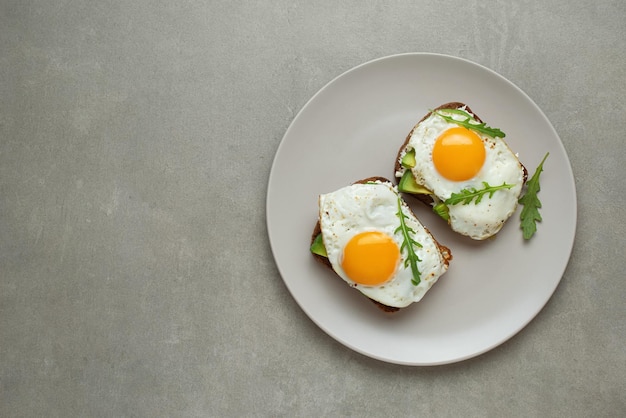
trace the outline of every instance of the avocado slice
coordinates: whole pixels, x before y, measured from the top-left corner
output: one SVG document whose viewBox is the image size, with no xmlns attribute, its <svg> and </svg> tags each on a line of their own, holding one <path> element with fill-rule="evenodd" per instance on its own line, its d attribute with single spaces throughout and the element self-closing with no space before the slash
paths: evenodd
<svg viewBox="0 0 626 418">
<path fill-rule="evenodd" d="M 416 163 L 415 156 L 415 151 L 416 150 L 412 149 L 408 151 L 407 151 L 401 160 L 401 165 L 406 168 L 410 168 L 415 167 Z"/>
<path fill-rule="evenodd" d="M 310 250 L 313 253 L 324 257 L 328 257 L 325 246 L 324 245 L 321 233 L 316 236 L 316 237 L 311 245 Z"/>
<path fill-rule="evenodd" d="M 448 206 L 444 203 L 440 202 L 433 207 L 433 211 L 444 220 L 449 221 L 450 216 L 449 215 L 449 210 Z"/>
<path fill-rule="evenodd" d="M 401 192 L 415 194 L 432 194 L 432 192 L 426 188 L 422 186 L 417 184 L 410 170 L 405 170 L 405 171 L 399 182 L 398 186 L 398 190 Z"/>
</svg>

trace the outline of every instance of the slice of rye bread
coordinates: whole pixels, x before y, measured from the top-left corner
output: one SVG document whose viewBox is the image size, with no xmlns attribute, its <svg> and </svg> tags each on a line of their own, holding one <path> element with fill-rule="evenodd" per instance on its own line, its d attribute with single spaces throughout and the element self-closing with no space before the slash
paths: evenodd
<svg viewBox="0 0 626 418">
<path fill-rule="evenodd" d="M 395 162 L 394 173 L 400 172 L 406 169 L 401 164 L 401 157 L 405 148 L 408 146 L 410 139 L 414 131 L 420 123 L 427 119 L 434 111 L 445 109 L 460 109 L 464 108 L 465 111 L 473 115 L 474 119 L 480 123 L 484 123 L 466 104 L 459 102 L 449 102 L 438 107 L 429 112 L 419 121 L 409 133 L 406 138 L 405 141 L 399 150 Z M 433 201 L 431 195 L 425 194 L 408 194 L 428 205 L 432 205 Z M 523 182 L 526 182 L 528 173 L 526 167 L 520 162 L 521 165 L 524 172 L 523 177 Z M 397 184 L 400 178 L 393 176 Z"/>
<path fill-rule="evenodd" d="M 449 248 L 440 244 L 434 237 L 426 227 L 425 229 L 428 234 L 432 237 L 440 252 L 443 256 L 445 265 L 448 266 L 449 262 L 452 258 L 452 254 Z M 374 176 L 354 182 L 353 184 L 363 184 L 369 182 L 379 181 L 393 184 L 391 181 L 384 177 Z M 382 310 L 389 313 L 398 312 L 401 308 L 388 306 L 370 298 L 367 298 Z M 334 270 L 328 258 L 317 254 L 311 253 L 316 260 L 334 272 Z M 321 227 L 319 219 L 318 219 L 313 230 L 310 243 L 311 246 L 314 240 L 321 232 Z M 358 293 L 366 297 L 366 296 L 357 290 Z"/>
</svg>

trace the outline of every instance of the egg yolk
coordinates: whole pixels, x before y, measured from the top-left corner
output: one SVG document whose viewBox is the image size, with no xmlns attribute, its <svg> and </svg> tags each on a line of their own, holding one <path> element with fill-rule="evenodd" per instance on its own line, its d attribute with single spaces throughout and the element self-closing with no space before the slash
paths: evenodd
<svg viewBox="0 0 626 418">
<path fill-rule="evenodd" d="M 459 126 L 444 131 L 436 140 L 433 148 L 432 157 L 434 165 L 438 172 L 444 177 L 449 180 L 456 181 L 464 181 L 472 178 L 479 172 L 485 161 L 486 153 L 484 145 L 480 137 L 474 132 L 464 127 Z"/>
<path fill-rule="evenodd" d="M 345 247 L 343 253 L 342 268 L 350 279 L 359 284 L 371 286 L 379 285 L 389 280 L 395 272 L 400 259 L 400 249 L 393 239 L 388 235 L 384 233 L 376 231 L 370 231 L 357 234 L 351 238 Z"/>
</svg>

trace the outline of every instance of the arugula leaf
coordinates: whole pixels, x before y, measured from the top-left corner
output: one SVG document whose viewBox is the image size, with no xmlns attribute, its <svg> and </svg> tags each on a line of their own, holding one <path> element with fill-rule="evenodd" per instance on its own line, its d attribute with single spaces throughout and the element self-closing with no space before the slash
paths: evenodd
<svg viewBox="0 0 626 418">
<path fill-rule="evenodd" d="M 466 128 L 472 130 L 494 137 L 499 137 L 503 138 L 507 135 L 499 129 L 487 126 L 486 123 L 480 123 L 469 113 L 460 109 L 441 109 L 434 111 L 430 110 L 448 122 L 457 124 Z M 443 111 L 460 115 L 467 117 L 465 120 L 459 120 L 441 113 Z"/>
<path fill-rule="evenodd" d="M 484 195 L 488 193 L 490 199 L 496 191 L 502 189 L 510 189 L 514 185 L 505 183 L 499 186 L 492 186 L 488 184 L 488 182 L 483 181 L 484 189 L 478 190 L 474 187 L 461 190 L 459 193 L 452 193 L 450 197 L 444 201 L 445 204 L 450 205 L 454 205 L 460 203 L 466 205 L 470 203 L 475 199 L 475 204 L 479 204 Z"/>
<path fill-rule="evenodd" d="M 542 220 L 539 210 L 542 206 L 542 205 L 537 195 L 540 190 L 539 178 L 541 173 L 543 170 L 543 165 L 549 154 L 549 151 L 544 157 L 531 178 L 526 184 L 526 193 L 517 201 L 524 206 L 520 214 L 521 226 L 524 239 L 528 240 L 533 236 L 537 229 L 536 222 Z"/>
<path fill-rule="evenodd" d="M 402 212 L 402 202 L 399 196 L 398 198 L 398 211 L 396 214 L 400 220 L 400 226 L 393 233 L 397 233 L 401 231 L 404 239 L 400 249 L 401 253 L 405 248 L 407 252 L 407 257 L 404 264 L 405 268 L 410 264 L 411 270 L 413 275 L 412 284 L 416 286 L 421 282 L 421 274 L 417 266 L 417 262 L 423 261 L 416 254 L 413 246 L 421 247 L 423 246 L 410 237 L 410 233 L 416 234 L 414 230 L 406 225 L 405 221 L 408 217 Z"/>
</svg>

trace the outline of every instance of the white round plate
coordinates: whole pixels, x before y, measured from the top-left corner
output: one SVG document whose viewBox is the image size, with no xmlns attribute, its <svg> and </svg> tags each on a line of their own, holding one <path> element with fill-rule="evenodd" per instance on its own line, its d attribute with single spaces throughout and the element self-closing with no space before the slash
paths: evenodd
<svg viewBox="0 0 626 418">
<path fill-rule="evenodd" d="M 460 58 L 430 53 L 411 53 L 380 58 L 356 67 L 337 77 L 315 94 L 294 119 L 277 150 L 269 178 L 267 197 L 267 227 L 272 250 L 284 282 L 299 305 L 320 328 L 347 347 L 370 357 L 393 363 L 411 365 L 431 365 L 451 363 L 474 357 L 499 345 L 517 333 L 536 316 L 552 295 L 566 268 L 574 242 L 577 209 L 574 179 L 566 152 L 554 128 L 536 104 L 514 84 L 487 68 Z M 386 314 L 313 259 L 309 251 L 311 235 L 317 219 L 317 196 L 370 176 L 382 176 L 392 179 L 395 156 L 410 130 L 430 109 L 451 101 L 464 102 L 490 126 L 499 128 L 506 133 L 506 141 L 532 175 L 546 152 L 550 153 L 541 176 L 542 220 L 534 237 L 526 243 L 522 237 L 518 210 L 494 239 L 481 243 L 455 234 L 426 206 L 407 197 L 416 215 L 441 243 L 449 247 L 454 257 L 447 272 L 420 302 L 393 314 Z"/>
</svg>

